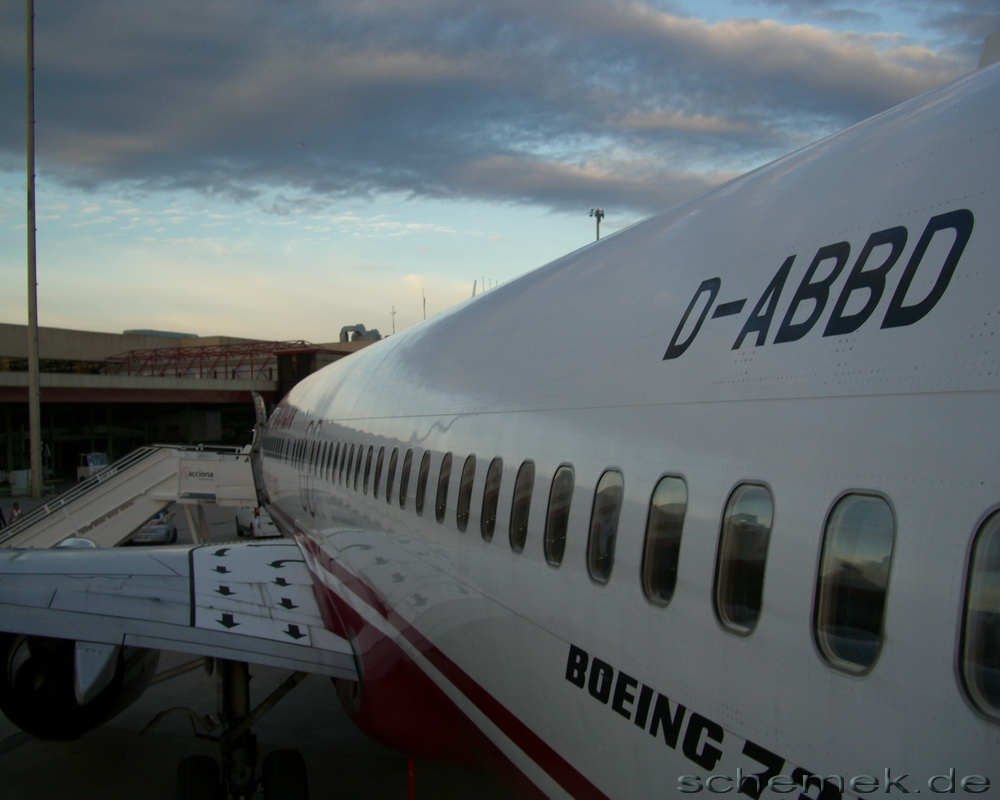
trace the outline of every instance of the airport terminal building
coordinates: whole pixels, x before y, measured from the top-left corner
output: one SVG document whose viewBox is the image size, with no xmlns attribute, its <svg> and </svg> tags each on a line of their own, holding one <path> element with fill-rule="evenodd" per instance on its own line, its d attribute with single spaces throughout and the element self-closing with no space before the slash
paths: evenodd
<svg viewBox="0 0 1000 800">
<path fill-rule="evenodd" d="M 319 345 L 303 341 L 272 342 L 228 337 L 204 337 L 148 331 L 130 331 L 120 334 L 39 328 L 39 368 L 43 453 L 47 482 L 73 479 L 81 453 L 104 452 L 113 460 L 141 446 L 155 443 L 243 445 L 249 443 L 254 419 L 251 392 L 260 393 L 270 407 L 304 376 L 379 339 L 379 333 L 357 325 L 342 328 L 339 342 Z M 29 467 L 28 390 L 28 328 L 22 325 L 0 324 L 0 487 L 8 484 L 13 474 Z"/>
</svg>

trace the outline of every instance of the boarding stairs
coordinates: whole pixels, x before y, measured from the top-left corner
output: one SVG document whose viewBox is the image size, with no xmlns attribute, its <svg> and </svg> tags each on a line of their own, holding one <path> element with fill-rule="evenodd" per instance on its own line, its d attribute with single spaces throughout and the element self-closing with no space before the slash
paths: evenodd
<svg viewBox="0 0 1000 800">
<path fill-rule="evenodd" d="M 168 445 L 155 445 L 138 449 L 35 509 L 0 531 L 0 547 L 37 548 L 51 547 L 71 538 L 86 538 L 101 548 L 119 545 L 148 520 L 175 502 L 185 511 L 195 541 L 209 542 L 203 506 L 210 504 L 236 507 L 257 505 L 257 497 L 251 465 L 251 448 L 191 447 Z"/>
</svg>

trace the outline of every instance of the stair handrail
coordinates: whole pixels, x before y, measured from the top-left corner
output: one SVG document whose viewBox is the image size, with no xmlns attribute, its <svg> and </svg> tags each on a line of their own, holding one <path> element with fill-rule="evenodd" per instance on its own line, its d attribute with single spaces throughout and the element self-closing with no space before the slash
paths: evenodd
<svg viewBox="0 0 1000 800">
<path fill-rule="evenodd" d="M 0 545 L 24 532 L 36 523 L 90 493 L 112 478 L 131 468 L 155 454 L 167 450 L 195 453 L 206 452 L 224 455 L 228 454 L 239 455 L 243 452 L 243 448 L 230 446 L 177 445 L 155 444 L 138 448 L 27 513 L 0 531 Z"/>
</svg>

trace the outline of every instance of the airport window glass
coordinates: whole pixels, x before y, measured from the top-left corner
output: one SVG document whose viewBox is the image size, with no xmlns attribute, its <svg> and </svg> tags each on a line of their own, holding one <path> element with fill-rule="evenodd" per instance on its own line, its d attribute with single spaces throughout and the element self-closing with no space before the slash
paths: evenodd
<svg viewBox="0 0 1000 800">
<path fill-rule="evenodd" d="M 730 496 L 724 514 L 716 565 L 715 588 L 715 609 L 720 622 L 730 630 L 741 635 L 749 635 L 756 626 L 761 612 L 766 561 L 773 516 L 773 501 L 769 490 L 764 485 L 744 484 L 736 488 Z"/>
<path fill-rule="evenodd" d="M 995 720 L 1000 720 L 1000 512 L 993 514 L 980 529 L 975 539 L 970 559 L 961 651 L 962 676 L 966 691 L 975 706 Z"/>
<path fill-rule="evenodd" d="M 438 522 L 442 523 L 445 518 L 449 486 L 451 477 L 452 463 L 452 455 L 450 452 L 445 454 L 441 464 L 439 475 L 435 504 L 435 515 Z"/>
<path fill-rule="evenodd" d="M 485 485 L 481 517 L 481 533 L 484 541 L 491 541 L 494 535 L 503 468 L 503 461 L 499 457 L 493 459 L 488 469 Z"/>
<path fill-rule="evenodd" d="M 608 470 L 600 478 L 594 496 L 588 540 L 588 571 L 593 580 L 602 584 L 608 583 L 613 568 L 617 531 L 621 507 L 624 495 L 624 483 L 622 474 L 616 470 Z"/>
<path fill-rule="evenodd" d="M 463 466 L 457 504 L 457 524 L 460 531 L 465 532 L 468 526 L 476 467 L 476 459 L 475 455 L 469 455 Z"/>
<path fill-rule="evenodd" d="M 554 476 L 550 490 L 546 520 L 543 549 L 547 562 L 554 566 L 559 566 L 564 558 L 569 516 L 574 487 L 574 472 L 570 466 L 564 465 L 559 467 Z"/>
<path fill-rule="evenodd" d="M 398 448 L 393 448 L 388 465 L 387 474 L 385 494 L 386 502 L 391 504 L 393 499 L 393 489 L 398 460 Z"/>
<path fill-rule="evenodd" d="M 824 658 L 833 666 L 848 672 L 861 673 L 868 671 L 878 658 L 884 638 L 884 616 L 894 538 L 894 518 L 888 503 L 882 498 L 874 495 L 850 494 L 840 499 L 831 512 L 826 524 L 816 592 L 814 626 L 817 644 Z"/>
<path fill-rule="evenodd" d="M 380 447 L 376 461 L 373 482 L 373 496 L 377 499 L 379 496 L 379 490 L 384 463 L 385 451 L 385 447 Z"/>
<path fill-rule="evenodd" d="M 531 500 L 535 475 L 534 463 L 526 460 L 519 469 L 515 481 L 509 528 L 509 538 L 512 551 L 519 553 L 523 551 L 527 539 Z"/>
<path fill-rule="evenodd" d="M 642 567 L 642 582 L 645 595 L 654 604 L 665 606 L 671 601 L 676 584 L 681 539 L 687 504 L 687 490 L 684 481 L 677 477 L 665 476 L 658 482 L 651 497 L 647 521 Z"/>
<path fill-rule="evenodd" d="M 427 487 L 429 479 L 431 456 L 429 450 L 423 454 L 418 471 L 415 502 L 415 509 L 418 515 L 422 515 L 424 507 Z"/>
<path fill-rule="evenodd" d="M 399 504 L 401 509 L 405 508 L 409 482 L 412 468 L 413 454 L 413 450 L 409 449 L 405 454 L 402 467 L 399 490 Z"/>
</svg>

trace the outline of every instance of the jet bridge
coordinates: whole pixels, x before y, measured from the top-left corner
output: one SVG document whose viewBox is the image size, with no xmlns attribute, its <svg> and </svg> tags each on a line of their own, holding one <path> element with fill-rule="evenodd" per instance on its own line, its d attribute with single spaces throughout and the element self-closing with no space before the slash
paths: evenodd
<svg viewBox="0 0 1000 800">
<path fill-rule="evenodd" d="M 70 537 L 83 537 L 104 548 L 121 544 L 140 526 L 173 502 L 183 507 L 196 542 L 208 543 L 209 539 L 203 505 L 210 504 L 238 507 L 257 505 L 257 497 L 251 465 L 251 448 L 219 448 L 155 445 L 138 449 L 24 516 L 0 532 L 0 547 L 39 548 L 51 547 Z"/>
</svg>

